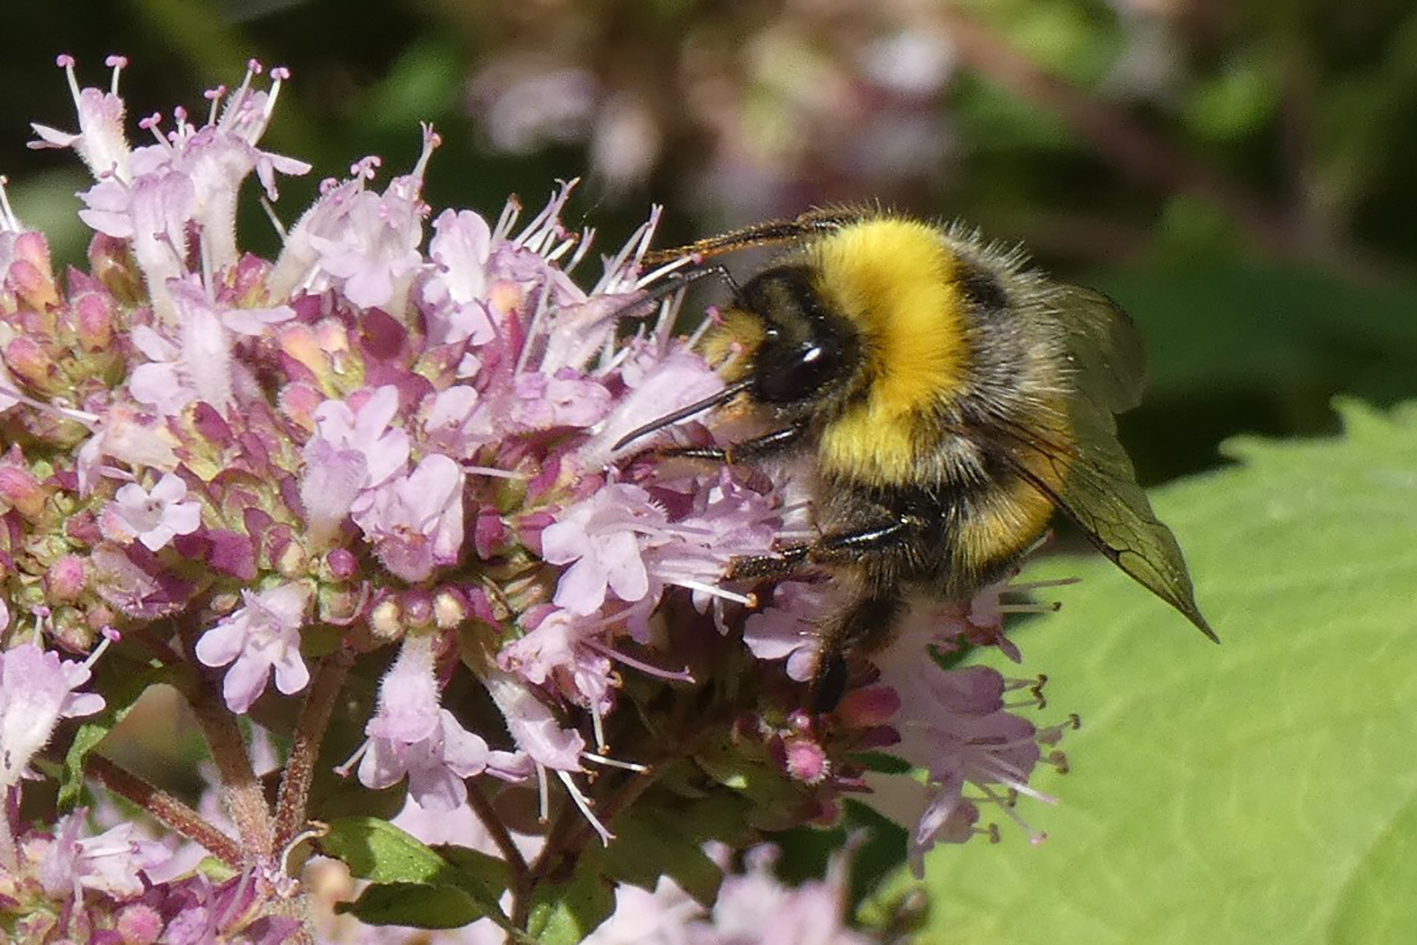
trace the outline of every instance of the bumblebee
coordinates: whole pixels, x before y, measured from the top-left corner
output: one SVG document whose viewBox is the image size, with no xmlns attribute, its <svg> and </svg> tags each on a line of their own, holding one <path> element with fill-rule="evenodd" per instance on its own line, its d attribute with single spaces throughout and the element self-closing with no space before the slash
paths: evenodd
<svg viewBox="0 0 1417 945">
<path fill-rule="evenodd" d="M 749 247 L 788 244 L 784 255 L 740 286 L 704 342 L 705 353 L 727 381 L 721 393 L 657 419 L 622 438 L 620 445 L 720 405 L 751 411 L 766 422 L 768 432 L 729 446 L 670 449 L 671 454 L 735 464 L 793 451 L 810 454 L 816 539 L 734 562 L 729 578 L 763 578 L 823 567 L 856 588 L 854 603 L 821 632 L 823 644 L 811 699 L 817 712 L 833 710 L 850 679 L 849 654 L 868 654 L 885 642 L 912 598 L 959 601 L 1003 576 L 1046 531 L 1056 510 L 1071 519 L 1109 560 L 1216 640 L 1198 607 L 1180 546 L 1152 509 L 1116 436 L 1114 415 L 1138 404 L 1146 364 L 1142 341 L 1128 315 L 1100 293 L 1052 281 L 1028 267 L 1022 253 L 990 245 L 958 227 L 933 225 L 883 210 L 818 210 L 790 220 L 768 222 L 651 255 L 651 263 L 689 255 L 701 269 L 712 257 Z"/>
</svg>

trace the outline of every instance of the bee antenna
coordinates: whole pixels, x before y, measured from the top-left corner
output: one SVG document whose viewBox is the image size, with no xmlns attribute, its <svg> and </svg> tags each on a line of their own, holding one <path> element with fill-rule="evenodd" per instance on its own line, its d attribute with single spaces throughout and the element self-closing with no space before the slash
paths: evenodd
<svg viewBox="0 0 1417 945">
<path fill-rule="evenodd" d="M 633 441 L 716 406 L 725 403 L 748 388 L 752 382 L 751 378 L 733 383 L 712 395 L 660 417 L 633 430 L 620 438 L 612 447 L 612 452 L 617 451 Z"/>
</svg>

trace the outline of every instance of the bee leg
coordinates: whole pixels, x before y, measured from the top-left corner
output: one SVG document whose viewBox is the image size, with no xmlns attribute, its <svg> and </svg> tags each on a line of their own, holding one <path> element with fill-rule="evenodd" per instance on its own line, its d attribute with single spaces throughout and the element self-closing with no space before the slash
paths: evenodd
<svg viewBox="0 0 1417 945">
<path fill-rule="evenodd" d="M 830 533 L 811 543 L 787 546 L 774 555 L 759 555 L 739 557 L 732 562 L 728 574 L 729 579 L 752 578 L 779 576 L 798 570 L 804 562 L 826 564 L 854 561 L 863 552 L 897 544 L 919 524 L 915 519 L 902 517 L 878 525 L 846 532 Z"/>
<path fill-rule="evenodd" d="M 869 652 L 897 624 L 905 604 L 903 596 L 897 588 L 880 589 L 854 604 L 843 619 L 824 633 L 818 663 L 810 683 L 810 705 L 813 712 L 823 714 L 835 710 L 845 692 L 851 677 L 847 656 L 853 649 L 863 648 Z"/>
<path fill-rule="evenodd" d="M 802 425 L 795 425 L 724 447 L 685 447 L 671 448 L 660 451 L 660 456 L 710 460 L 731 465 L 738 462 L 760 458 L 789 448 L 801 439 L 807 429 Z"/>
</svg>

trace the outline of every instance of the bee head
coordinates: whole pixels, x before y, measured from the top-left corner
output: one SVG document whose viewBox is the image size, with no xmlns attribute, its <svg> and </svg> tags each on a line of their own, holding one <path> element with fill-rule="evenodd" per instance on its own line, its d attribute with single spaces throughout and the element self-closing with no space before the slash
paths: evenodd
<svg viewBox="0 0 1417 945">
<path fill-rule="evenodd" d="M 724 332 L 746 357 L 747 392 L 756 402 L 783 407 L 818 402 L 849 382 L 860 354 L 856 330 L 825 306 L 809 269 L 803 266 L 782 266 L 765 271 L 744 284 L 724 322 Z"/>
</svg>

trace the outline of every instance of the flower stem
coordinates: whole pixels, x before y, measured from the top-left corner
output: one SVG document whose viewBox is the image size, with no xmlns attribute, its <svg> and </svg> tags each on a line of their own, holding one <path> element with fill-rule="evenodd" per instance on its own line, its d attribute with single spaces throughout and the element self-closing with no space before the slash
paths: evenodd
<svg viewBox="0 0 1417 945">
<path fill-rule="evenodd" d="M 233 868 L 239 867 L 243 860 L 241 845 L 208 822 L 191 807 L 100 755 L 92 752 L 86 760 L 86 771 L 111 791 L 145 810 L 157 820 L 177 833 L 202 847 L 215 857 Z"/>
<path fill-rule="evenodd" d="M 475 779 L 468 779 L 468 802 L 498 848 L 513 874 L 512 889 L 514 898 L 520 900 L 527 887 L 530 877 L 528 865 L 503 822 Z"/>
<path fill-rule="evenodd" d="M 316 762 L 334 706 L 354 657 L 352 650 L 342 647 L 321 662 L 315 673 L 298 721 L 291 750 L 286 762 L 278 793 L 275 820 L 275 848 L 283 851 L 306 826 L 309 792 Z"/>
<path fill-rule="evenodd" d="M 187 690 L 189 703 L 206 740 L 219 773 L 223 800 L 228 812 L 237 826 L 243 855 L 238 862 L 247 863 L 263 856 L 270 856 L 276 852 L 274 823 L 259 779 L 255 773 L 235 718 L 218 695 L 213 692 L 209 681 L 203 680 L 200 684 Z"/>
</svg>

